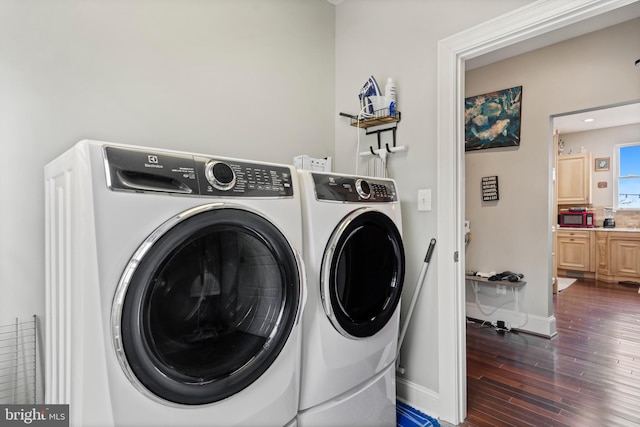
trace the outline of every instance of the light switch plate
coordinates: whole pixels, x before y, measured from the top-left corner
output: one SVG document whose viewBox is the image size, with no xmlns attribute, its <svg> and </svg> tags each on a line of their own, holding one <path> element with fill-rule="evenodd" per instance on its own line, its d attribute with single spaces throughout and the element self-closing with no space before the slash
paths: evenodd
<svg viewBox="0 0 640 427">
<path fill-rule="evenodd" d="M 418 189 L 418 211 L 432 211 L 431 194 L 431 189 Z"/>
</svg>

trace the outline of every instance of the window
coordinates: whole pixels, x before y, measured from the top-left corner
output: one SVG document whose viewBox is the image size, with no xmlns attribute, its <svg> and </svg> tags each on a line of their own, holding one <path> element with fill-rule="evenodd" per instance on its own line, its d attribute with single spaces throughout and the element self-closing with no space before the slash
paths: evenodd
<svg viewBox="0 0 640 427">
<path fill-rule="evenodd" d="M 614 207 L 618 209 L 640 209 L 640 143 L 632 143 L 630 144 L 623 144 L 617 145 L 614 152 L 615 160 L 615 167 L 614 171 L 615 175 L 614 188 Z"/>
</svg>

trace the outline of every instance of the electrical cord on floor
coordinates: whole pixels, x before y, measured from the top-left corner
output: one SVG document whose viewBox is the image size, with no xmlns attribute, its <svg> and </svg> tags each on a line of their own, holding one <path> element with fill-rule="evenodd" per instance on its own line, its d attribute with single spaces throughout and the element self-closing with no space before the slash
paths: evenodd
<svg viewBox="0 0 640 427">
<path fill-rule="evenodd" d="M 475 328 L 480 329 L 489 328 L 493 329 L 498 333 L 502 334 L 505 332 L 509 332 L 518 333 L 518 331 L 514 329 L 506 327 L 505 322 L 503 321 L 497 321 L 495 325 L 489 321 L 485 320 L 483 321 L 478 319 L 474 319 L 467 317 L 467 324 Z"/>
<path fill-rule="evenodd" d="M 517 301 L 514 294 L 514 299 L 508 300 L 497 306 L 490 312 L 486 312 L 482 307 L 479 299 L 480 295 L 487 296 L 487 297 L 496 299 L 502 297 L 497 295 L 495 296 L 482 292 L 475 287 L 473 287 L 474 292 L 475 296 L 475 303 L 479 311 L 485 316 L 490 317 L 494 315 L 498 310 L 508 304 L 513 303 L 516 310 L 518 310 L 517 313 L 522 313 L 525 317 L 524 323 L 505 330 L 509 331 L 513 331 L 513 329 L 520 329 L 525 326 L 528 322 L 529 318 L 528 313 L 524 309 L 521 301 L 518 300 Z M 517 292 L 514 288 L 513 293 Z"/>
<path fill-rule="evenodd" d="M 486 316 L 491 316 L 499 309 L 508 304 L 514 303 L 516 301 L 510 300 L 509 300 L 495 307 L 492 311 L 488 312 L 485 312 L 482 307 L 479 300 L 479 296 L 480 292 L 478 290 L 474 290 L 475 298 L 475 303 L 478 308 L 479 311 Z M 482 294 L 485 295 L 487 294 Z"/>
<path fill-rule="evenodd" d="M 474 319 L 467 317 L 466 320 L 468 325 L 470 325 L 475 328 L 479 329 L 486 328 L 491 328 L 494 326 L 488 321 L 483 321 L 478 319 Z"/>
<path fill-rule="evenodd" d="M 503 321 L 498 321 L 495 325 L 489 321 L 485 320 L 475 319 L 467 317 L 467 324 L 474 328 L 479 329 L 493 329 L 497 331 L 510 331 L 505 326 Z"/>
</svg>

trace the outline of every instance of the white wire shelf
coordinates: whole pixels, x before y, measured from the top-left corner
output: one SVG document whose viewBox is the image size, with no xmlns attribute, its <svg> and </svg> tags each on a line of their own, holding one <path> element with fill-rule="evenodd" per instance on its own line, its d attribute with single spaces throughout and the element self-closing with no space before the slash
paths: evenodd
<svg viewBox="0 0 640 427">
<path fill-rule="evenodd" d="M 4 325 L 0 325 L 0 404 L 25 404 L 36 403 L 37 385 L 37 319 L 35 314 L 31 320 L 21 321 L 16 318 L 14 323 Z"/>
</svg>

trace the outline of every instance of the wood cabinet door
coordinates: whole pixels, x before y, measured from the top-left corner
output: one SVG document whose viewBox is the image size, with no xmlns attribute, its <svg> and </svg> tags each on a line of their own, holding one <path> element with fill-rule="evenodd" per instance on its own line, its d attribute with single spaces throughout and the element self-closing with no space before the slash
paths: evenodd
<svg viewBox="0 0 640 427">
<path fill-rule="evenodd" d="M 634 276 L 640 278 L 640 241 L 624 240 L 613 240 L 610 242 L 612 271 L 613 275 L 626 276 Z"/>
<path fill-rule="evenodd" d="M 559 236 L 557 240 L 558 260 L 558 268 L 562 269 L 580 271 L 589 271 L 590 267 L 590 240 L 584 238 L 562 237 Z"/>
<path fill-rule="evenodd" d="M 560 156 L 558 159 L 557 182 L 557 194 L 558 204 L 591 204 L 591 157 L 590 153 L 582 153 L 580 154 Z"/>
</svg>

